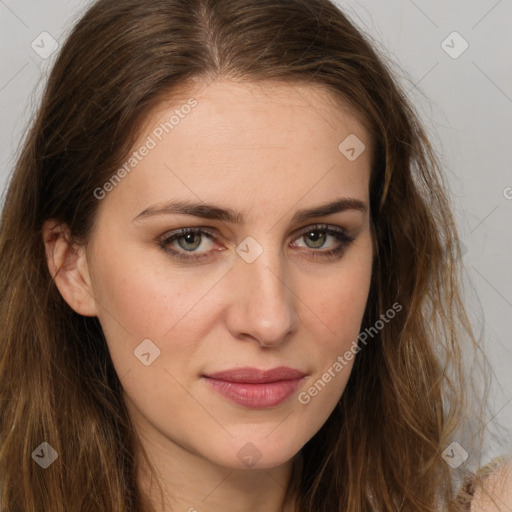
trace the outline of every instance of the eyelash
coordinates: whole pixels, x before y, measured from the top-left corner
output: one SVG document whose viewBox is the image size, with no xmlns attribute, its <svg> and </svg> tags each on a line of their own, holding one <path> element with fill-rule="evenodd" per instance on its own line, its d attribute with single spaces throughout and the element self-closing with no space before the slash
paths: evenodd
<svg viewBox="0 0 512 512">
<path fill-rule="evenodd" d="M 319 231 L 335 238 L 342 244 L 338 247 L 327 251 L 323 251 L 311 249 L 311 257 L 314 259 L 319 257 L 328 260 L 338 259 L 342 257 L 345 250 L 354 240 L 354 237 L 350 237 L 345 230 L 327 225 L 320 225 L 316 224 L 308 227 L 294 240 L 296 240 L 307 235 L 311 232 Z M 210 253 L 206 252 L 195 254 L 191 252 L 184 252 L 171 249 L 168 246 L 174 241 L 189 234 L 196 234 L 205 235 L 212 240 L 216 240 L 215 235 L 205 228 L 183 228 L 169 236 L 167 236 L 159 242 L 161 248 L 172 257 L 180 261 L 198 261 L 208 257 Z"/>
</svg>

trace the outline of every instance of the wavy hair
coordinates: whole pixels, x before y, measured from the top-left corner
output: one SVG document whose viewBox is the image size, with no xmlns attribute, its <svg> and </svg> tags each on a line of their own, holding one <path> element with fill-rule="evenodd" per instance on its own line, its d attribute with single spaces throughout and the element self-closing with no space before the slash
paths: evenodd
<svg viewBox="0 0 512 512">
<path fill-rule="evenodd" d="M 23 143 L 5 199 L 1 222 L 0 254 L 0 506 L 3 512 L 86 512 L 140 512 L 152 509 L 136 483 L 136 437 L 122 398 L 122 391 L 98 319 L 76 314 L 61 297 L 48 269 L 41 230 L 46 219 L 56 219 L 68 225 L 72 243 L 87 243 L 100 204 L 92 192 L 103 185 L 126 158 L 149 112 L 193 80 L 206 83 L 220 77 L 249 82 L 268 81 L 316 84 L 351 106 L 365 122 L 372 140 L 372 164 L 370 184 L 371 221 L 376 253 L 363 328 L 373 326 L 395 302 L 404 309 L 359 352 L 342 398 L 322 428 L 302 447 L 302 467 L 294 474 L 289 489 L 297 494 L 297 511 L 310 512 L 393 510 L 424 512 L 463 510 L 468 502 L 456 490 L 470 472 L 469 463 L 452 470 L 442 453 L 456 440 L 478 467 L 480 460 L 484 402 L 474 400 L 480 388 L 469 381 L 470 355 L 486 360 L 467 318 L 463 302 L 459 244 L 441 167 L 414 108 L 375 45 L 329 0 L 99 0 L 79 19 L 63 45 L 50 74 L 36 115 Z M 45 440 L 59 453 L 58 461 L 44 471 L 30 455 Z"/>
</svg>

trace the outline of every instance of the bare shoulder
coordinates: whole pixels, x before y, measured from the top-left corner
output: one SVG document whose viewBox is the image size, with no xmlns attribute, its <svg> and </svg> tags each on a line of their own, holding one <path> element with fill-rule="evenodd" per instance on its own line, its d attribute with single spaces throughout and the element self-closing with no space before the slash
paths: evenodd
<svg viewBox="0 0 512 512">
<path fill-rule="evenodd" d="M 472 512 L 512 512 L 512 459 L 508 458 L 498 465 L 494 471 L 485 477 L 481 485 L 476 487 L 470 510 Z"/>
</svg>

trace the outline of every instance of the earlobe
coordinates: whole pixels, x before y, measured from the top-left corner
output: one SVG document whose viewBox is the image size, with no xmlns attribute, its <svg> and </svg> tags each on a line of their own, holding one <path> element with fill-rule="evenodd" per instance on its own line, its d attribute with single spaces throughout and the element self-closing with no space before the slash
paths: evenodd
<svg viewBox="0 0 512 512">
<path fill-rule="evenodd" d="M 66 225 L 53 220 L 47 220 L 43 226 L 43 237 L 48 267 L 55 284 L 64 299 L 74 311 L 84 316 L 97 316 L 96 306 L 89 271 L 85 247 L 70 243 L 69 230 Z"/>
</svg>

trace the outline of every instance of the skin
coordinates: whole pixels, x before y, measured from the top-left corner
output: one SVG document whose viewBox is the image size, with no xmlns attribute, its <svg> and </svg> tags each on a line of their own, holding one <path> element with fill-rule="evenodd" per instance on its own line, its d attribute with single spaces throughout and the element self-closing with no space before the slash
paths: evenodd
<svg viewBox="0 0 512 512">
<path fill-rule="evenodd" d="M 49 266 L 64 300 L 79 314 L 99 317 L 117 373 L 121 380 L 129 413 L 163 491 L 163 504 L 157 499 L 157 483 L 151 484 L 145 463 L 139 466 L 139 480 L 157 510 L 259 512 L 291 511 L 291 503 L 285 503 L 285 490 L 300 449 L 323 425 L 343 393 L 355 360 L 350 361 L 306 405 L 298 400 L 299 393 L 307 391 L 349 348 L 358 336 L 370 286 L 373 252 L 369 215 L 370 139 L 365 127 L 349 109 L 316 85 L 239 83 L 219 79 L 205 88 L 193 88 L 153 111 L 133 150 L 137 150 L 157 126 L 192 96 L 199 104 L 100 202 L 96 224 L 87 246 L 70 247 L 66 240 L 66 226 L 46 221 L 44 234 Z M 294 395 L 274 408 L 250 409 L 231 402 L 207 385 L 201 375 L 244 365 L 267 369 L 284 365 L 307 373 Z M 204 201 L 245 214 L 240 224 L 179 214 L 151 215 L 134 220 L 144 209 L 173 200 Z M 207 227 L 217 239 L 195 238 L 191 251 L 208 255 L 201 261 L 179 261 L 164 251 L 158 241 L 180 228 Z M 366 211 L 353 209 L 297 222 L 291 220 L 296 211 L 328 203 L 341 198 L 354 198 L 366 205 Z M 344 244 L 322 230 L 314 233 L 326 236 L 324 244 L 306 236 L 315 223 L 343 229 L 353 238 L 339 257 L 330 259 L 320 254 Z M 358 158 L 350 162 L 337 147 L 349 134 L 355 134 L 367 147 Z M 133 353 L 145 338 L 152 341 L 161 354 L 147 367 Z M 235 249 L 251 236 L 264 251 L 250 264 Z M 249 468 L 237 454 L 249 442 L 257 463 Z M 182 238 L 167 245 L 186 255 L 186 241 Z"/>
<path fill-rule="evenodd" d="M 470 508 L 471 512 L 506 512 L 512 509 L 512 459 L 510 458 L 502 464 L 490 475 L 484 481 L 483 486 L 476 487 Z"/>
</svg>

